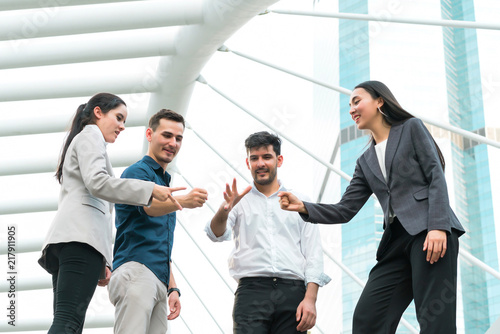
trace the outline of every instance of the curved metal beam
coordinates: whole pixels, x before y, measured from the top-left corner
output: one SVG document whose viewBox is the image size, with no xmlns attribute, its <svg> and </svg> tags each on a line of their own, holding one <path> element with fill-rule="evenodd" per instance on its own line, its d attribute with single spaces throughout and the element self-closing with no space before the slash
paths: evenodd
<svg viewBox="0 0 500 334">
<path fill-rule="evenodd" d="M 0 11 L 14 10 L 31 9 L 35 9 L 51 7 L 71 6 L 78 5 L 97 4 L 102 3 L 121 2 L 134 1 L 138 0 L 90 0 L 62 0 L 64 1 L 58 0 L 2 0 L 0 3 Z"/>
<path fill-rule="evenodd" d="M 0 176 L 6 176 L 41 173 L 51 173 L 56 171 L 58 160 L 57 156 L 48 155 L 43 158 L 35 161 L 28 156 L 22 159 L 9 159 L 11 160 L 4 159 L 0 165 Z M 141 159 L 142 155 L 138 152 L 131 151 L 123 154 L 115 155 L 110 157 L 111 162 L 113 167 L 127 167 Z M 4 202 L 0 202 L 0 215 L 4 210 L 9 210 L 9 204 Z M 34 203 L 26 203 L 32 205 Z M 29 212 L 37 212 L 31 210 Z M 15 209 L 13 206 L 11 210 Z"/>
<path fill-rule="evenodd" d="M 97 77 L 95 73 L 83 73 L 76 77 L 72 72 L 66 71 L 67 72 L 54 74 L 49 79 L 39 77 L 28 80 L 22 75 L 11 80 L 0 78 L 0 102 L 11 101 L 16 101 L 73 97 L 83 96 L 87 97 L 92 96 L 97 92 L 102 91 L 108 91 L 112 90 L 114 94 L 137 94 L 150 92 L 156 88 L 156 84 L 153 77 L 142 71 L 131 73 L 110 74 L 101 72 Z M 51 71 L 47 70 L 44 74 Z"/>
<path fill-rule="evenodd" d="M 157 72 L 159 86 L 157 90 L 151 94 L 147 115 L 149 117 L 161 109 L 167 107 L 184 115 L 186 114 L 190 99 L 196 80 L 204 66 L 221 45 L 241 27 L 267 7 L 273 4 L 279 0 L 206 0 L 203 5 L 203 25 L 194 25 L 180 27 L 176 42 L 177 55 L 163 57 L 160 61 Z M 144 152 L 147 148 L 147 143 L 144 139 Z"/>
<path fill-rule="evenodd" d="M 150 0 L 148 1 L 134 1 L 122 3 L 112 3 L 81 6 L 57 7 L 46 7 L 28 11 L 10 11 L 0 12 L 0 40 L 18 40 L 43 37 L 69 35 L 100 32 L 148 28 L 197 24 L 203 23 L 202 0 L 165 1 L 159 0 Z"/>
<path fill-rule="evenodd" d="M 30 39 L 29 43 L 25 41 L 16 42 L 8 41 L 0 42 L 0 68 L 4 69 L 76 63 L 109 60 L 171 55 L 175 54 L 174 43 L 176 28 L 159 29 L 145 29 L 104 33 L 89 34 L 73 36 L 38 38 Z"/>
<path fill-rule="evenodd" d="M 0 332 L 15 332 L 34 331 L 38 331 L 47 330 L 51 325 L 52 319 L 23 319 L 22 321 L 13 326 L 8 325 L 6 321 L 2 322 L 0 325 Z M 112 328 L 114 323 L 114 319 L 113 315 L 96 315 L 85 320 L 84 328 Z"/>
<path fill-rule="evenodd" d="M 352 13 L 317 12 L 313 11 L 303 11 L 279 9 L 276 9 L 269 12 L 280 14 L 294 15 L 318 17 L 344 19 L 370 21 L 387 22 L 409 24 L 428 25 L 446 27 L 480 29 L 500 30 L 500 24 L 491 22 L 478 22 L 468 21 L 427 19 L 394 17 L 390 14 L 385 15 L 356 14 Z"/>
<path fill-rule="evenodd" d="M 70 123 L 74 115 L 75 110 L 71 110 L 66 114 L 59 114 L 48 117 L 42 114 L 35 117 L 23 117 L 4 119 L 0 123 L 0 137 L 19 136 L 26 135 L 43 134 L 63 132 L 69 131 Z M 129 112 L 126 123 L 126 128 L 143 126 L 147 126 L 147 120 L 145 120 L 145 106 L 138 106 L 131 112 Z M 0 176 L 3 174 L 0 171 Z"/>
</svg>

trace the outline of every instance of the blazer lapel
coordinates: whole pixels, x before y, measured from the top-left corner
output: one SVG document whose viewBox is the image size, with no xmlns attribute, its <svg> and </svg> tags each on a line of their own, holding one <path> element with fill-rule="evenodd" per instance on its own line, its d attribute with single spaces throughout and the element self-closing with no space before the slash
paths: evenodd
<svg viewBox="0 0 500 334">
<path fill-rule="evenodd" d="M 366 151 L 365 156 L 367 163 L 369 167 L 377 178 L 378 178 L 385 184 L 386 182 L 384 177 L 383 176 L 377 156 L 375 150 L 374 144 L 372 141 L 370 148 Z"/>
<path fill-rule="evenodd" d="M 400 123 L 391 127 L 388 139 L 386 148 L 385 165 L 387 174 L 389 180 L 391 173 L 390 175 L 393 160 L 398 146 L 400 141 L 403 125 L 402 127 L 402 123 Z"/>
</svg>

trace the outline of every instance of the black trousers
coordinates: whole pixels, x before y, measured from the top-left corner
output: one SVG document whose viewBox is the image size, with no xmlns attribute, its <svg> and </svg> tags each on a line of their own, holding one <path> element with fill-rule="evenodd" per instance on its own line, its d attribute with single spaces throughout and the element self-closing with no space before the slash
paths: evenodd
<svg viewBox="0 0 500 334">
<path fill-rule="evenodd" d="M 235 293 L 235 298 L 233 312 L 233 334 L 288 334 L 307 333 L 297 331 L 296 311 L 298 306 L 303 299 L 306 291 L 304 281 L 267 277 L 249 277 L 240 279 L 238 287 Z"/>
<path fill-rule="evenodd" d="M 426 261 L 426 254 L 423 250 L 423 245 L 427 235 L 426 231 L 414 236 L 409 235 L 397 219 L 387 228 L 391 229 L 385 232 L 377 253 L 378 261 L 371 271 L 366 285 L 355 309 L 353 319 L 353 334 L 382 334 L 395 333 L 402 314 L 414 298 L 417 316 L 420 327 L 420 333 L 425 334 L 437 333 L 442 334 L 449 334 L 456 333 L 456 293 L 458 242 L 458 234 L 454 230 L 451 235 L 447 235 L 447 250 L 445 256 L 432 265 Z"/>
<path fill-rule="evenodd" d="M 86 312 L 89 304 L 95 291 L 100 274 L 102 270 L 103 260 L 103 256 L 92 247 L 83 243 L 71 242 L 50 245 L 47 253 L 48 259 L 54 269 L 52 272 L 52 278 L 54 297 L 54 318 L 48 334 L 65 334 L 82 333 Z"/>
</svg>

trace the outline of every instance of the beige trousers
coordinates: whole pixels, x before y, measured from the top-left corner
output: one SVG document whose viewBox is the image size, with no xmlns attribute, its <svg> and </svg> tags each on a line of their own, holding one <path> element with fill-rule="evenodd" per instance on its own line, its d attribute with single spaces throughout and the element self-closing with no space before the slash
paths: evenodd
<svg viewBox="0 0 500 334">
<path fill-rule="evenodd" d="M 124 264 L 114 270 L 108 285 L 109 297 L 111 302 L 115 307 L 115 313 L 114 334 L 159 334 L 166 333 L 168 328 L 167 321 L 167 288 L 164 283 L 160 281 L 152 271 L 144 265 L 140 263 L 131 261 Z"/>
</svg>

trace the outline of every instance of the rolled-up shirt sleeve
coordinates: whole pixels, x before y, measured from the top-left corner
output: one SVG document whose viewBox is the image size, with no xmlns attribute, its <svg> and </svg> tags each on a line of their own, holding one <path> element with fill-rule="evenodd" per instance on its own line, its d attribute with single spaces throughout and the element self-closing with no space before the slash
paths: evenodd
<svg viewBox="0 0 500 334">
<path fill-rule="evenodd" d="M 210 226 L 211 222 L 211 220 L 209 220 L 206 225 L 205 227 L 205 231 L 209 239 L 214 242 L 218 242 L 227 241 L 231 240 L 231 229 L 229 229 L 228 230 L 227 225 L 224 234 L 219 237 L 215 236 L 215 235 Z"/>
<path fill-rule="evenodd" d="M 229 214 L 228 219 L 226 225 L 226 229 L 223 235 L 219 236 L 220 237 L 215 236 L 215 235 L 211 228 L 211 220 L 208 221 L 205 227 L 205 231 L 209 239 L 214 242 L 219 242 L 228 241 L 232 239 L 232 226 L 233 228 L 235 222 L 236 216 L 235 212 L 236 208 L 234 208 Z"/>
<path fill-rule="evenodd" d="M 301 241 L 301 250 L 306 260 L 305 271 L 305 281 L 306 285 L 311 282 L 317 284 L 321 287 L 327 284 L 331 281 L 331 278 L 323 272 L 324 268 L 323 259 L 323 252 L 320 233 L 317 225 L 308 223 L 304 223 Z"/>
</svg>

